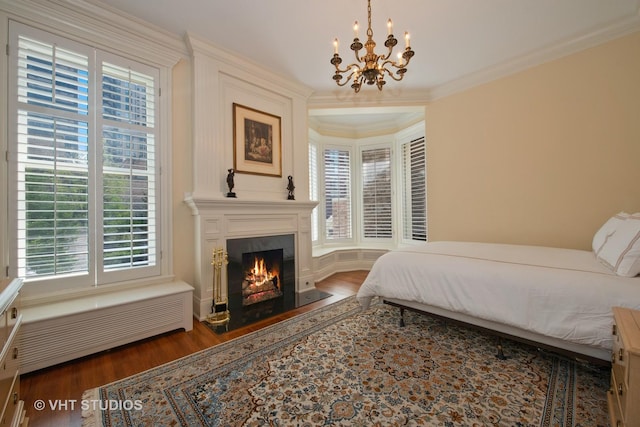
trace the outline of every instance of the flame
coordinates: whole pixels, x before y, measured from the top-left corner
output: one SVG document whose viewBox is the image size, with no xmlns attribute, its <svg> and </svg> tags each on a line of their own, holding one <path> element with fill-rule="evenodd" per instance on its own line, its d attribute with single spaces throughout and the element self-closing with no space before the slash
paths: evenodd
<svg viewBox="0 0 640 427">
<path fill-rule="evenodd" d="M 278 271 L 269 271 L 266 266 L 264 258 L 254 257 L 254 267 L 250 271 L 249 277 L 253 283 L 253 285 L 259 286 L 271 280 L 278 275 Z"/>
<path fill-rule="evenodd" d="M 258 259 L 257 256 L 254 260 L 254 268 L 251 270 L 254 275 L 259 276 L 263 276 L 267 274 L 268 272 L 266 268 L 264 259 L 262 258 Z"/>
</svg>

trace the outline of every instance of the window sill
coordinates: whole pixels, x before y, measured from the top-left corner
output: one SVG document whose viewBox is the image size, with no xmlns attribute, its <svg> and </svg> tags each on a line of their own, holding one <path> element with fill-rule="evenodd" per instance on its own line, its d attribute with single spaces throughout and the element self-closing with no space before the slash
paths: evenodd
<svg viewBox="0 0 640 427">
<path fill-rule="evenodd" d="M 25 324 L 68 316 L 127 304 L 131 304 L 145 300 L 182 293 L 193 293 L 193 287 L 183 281 L 173 281 L 155 284 L 149 284 L 142 286 L 122 288 L 112 288 L 105 292 L 89 295 L 77 296 L 51 302 L 40 302 L 33 304 L 23 304 L 23 320 Z"/>
<path fill-rule="evenodd" d="M 358 245 L 324 246 L 316 246 L 312 248 L 312 257 L 317 258 L 332 254 L 338 252 L 365 252 L 369 251 L 374 252 L 386 252 L 395 248 L 391 245 L 384 245 Z"/>
</svg>

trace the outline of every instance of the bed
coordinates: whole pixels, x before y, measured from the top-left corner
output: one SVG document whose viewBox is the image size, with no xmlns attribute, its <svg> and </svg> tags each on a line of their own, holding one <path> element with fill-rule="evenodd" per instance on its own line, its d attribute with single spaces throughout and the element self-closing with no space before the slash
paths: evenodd
<svg viewBox="0 0 640 427">
<path fill-rule="evenodd" d="M 401 308 L 401 315 L 406 308 L 443 317 L 493 331 L 499 336 L 506 336 L 592 361 L 610 361 L 612 345 L 612 306 L 620 306 L 640 309 L 640 279 L 634 271 L 640 268 L 640 216 L 638 214 L 636 239 L 613 238 L 617 224 L 600 230 L 594 237 L 594 251 L 533 246 L 471 242 L 432 242 L 391 251 L 378 258 L 356 295 L 363 309 L 367 309 L 374 297 Z M 616 258 L 604 259 L 611 250 L 605 250 L 605 242 L 611 247 L 611 242 L 623 248 L 623 262 L 610 263 Z M 626 222 L 631 216 L 625 215 L 620 222 Z M 616 270 L 616 265 L 627 268 Z"/>
</svg>

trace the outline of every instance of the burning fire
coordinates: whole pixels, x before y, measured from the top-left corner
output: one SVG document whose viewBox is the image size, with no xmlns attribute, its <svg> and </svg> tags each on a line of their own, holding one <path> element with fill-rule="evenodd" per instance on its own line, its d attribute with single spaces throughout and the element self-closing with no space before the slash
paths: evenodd
<svg viewBox="0 0 640 427">
<path fill-rule="evenodd" d="M 252 285 L 259 286 L 263 285 L 269 282 L 274 282 L 273 280 L 277 275 L 278 272 L 273 271 L 269 271 L 266 266 L 264 258 L 254 257 L 254 267 L 251 269 L 247 278 L 252 282 Z"/>
<path fill-rule="evenodd" d="M 251 263 L 248 263 L 245 278 L 242 284 L 243 306 L 254 304 L 259 302 L 278 297 L 282 295 L 281 287 L 279 278 L 280 268 L 279 264 L 277 263 L 268 268 L 264 257 L 254 256 L 253 268 L 250 268 Z"/>
</svg>

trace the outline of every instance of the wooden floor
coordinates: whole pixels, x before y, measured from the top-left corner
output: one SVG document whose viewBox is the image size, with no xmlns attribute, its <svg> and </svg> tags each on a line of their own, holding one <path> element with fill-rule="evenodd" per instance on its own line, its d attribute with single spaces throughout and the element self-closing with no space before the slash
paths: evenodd
<svg viewBox="0 0 640 427">
<path fill-rule="evenodd" d="M 21 396 L 24 401 L 30 426 L 38 427 L 46 426 L 65 427 L 81 425 L 81 399 L 84 391 L 143 371 L 256 330 L 307 311 L 333 303 L 356 293 L 367 274 L 366 270 L 336 274 L 316 284 L 318 289 L 331 293 L 331 297 L 226 333 L 216 334 L 206 326 L 195 320 L 193 330 L 188 332 L 180 331 L 171 332 L 152 338 L 53 367 L 30 373 L 21 376 Z M 45 408 L 37 411 L 38 402 L 43 400 Z"/>
</svg>

